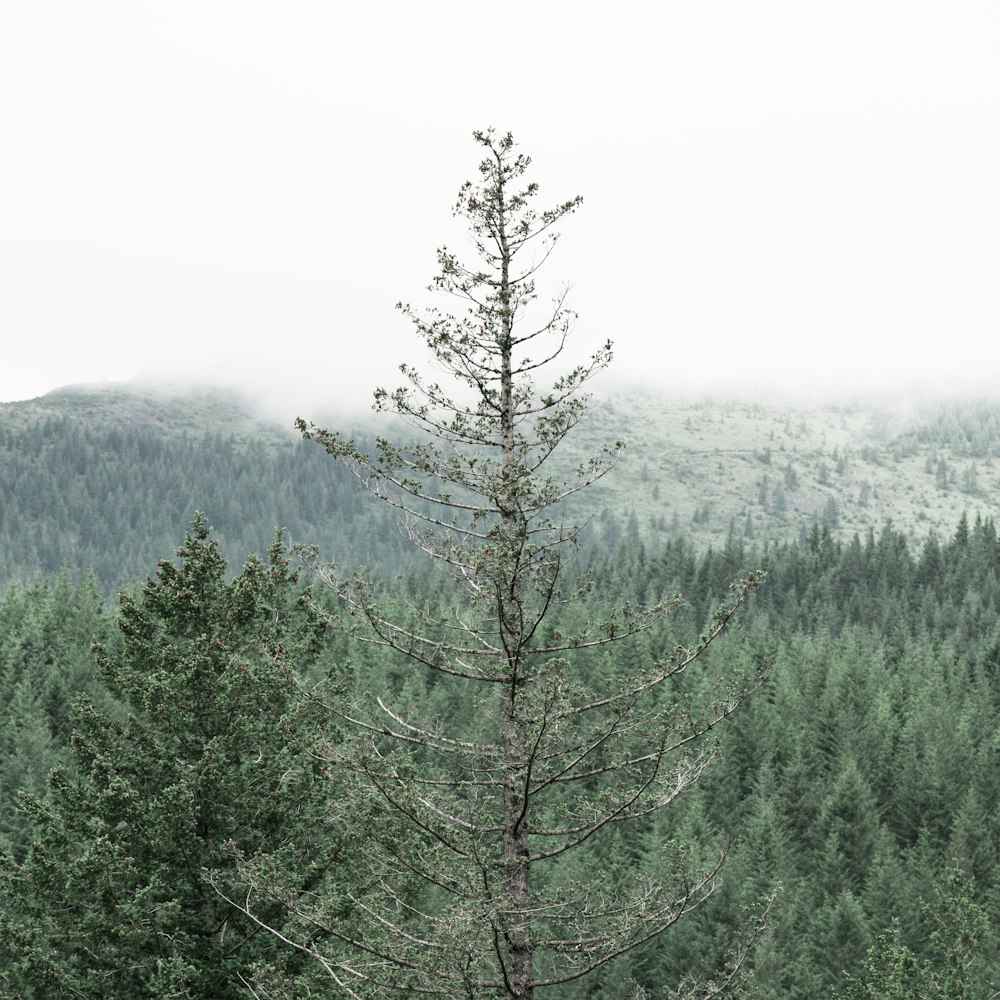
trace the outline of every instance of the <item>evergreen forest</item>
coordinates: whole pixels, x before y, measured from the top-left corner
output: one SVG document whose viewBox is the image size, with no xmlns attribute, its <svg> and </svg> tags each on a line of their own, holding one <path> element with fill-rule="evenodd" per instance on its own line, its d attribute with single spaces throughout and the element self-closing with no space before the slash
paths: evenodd
<svg viewBox="0 0 1000 1000">
<path fill-rule="evenodd" d="M 578 988 L 552 996 L 632 996 L 622 984 L 631 979 L 652 995 L 694 970 L 708 974 L 759 899 L 774 894 L 766 931 L 750 958 L 753 971 L 749 996 L 764 998 L 960 996 L 982 1000 L 995 994 L 1000 978 L 1000 540 L 993 521 L 961 519 L 948 540 L 928 540 L 917 554 L 891 526 L 842 543 L 818 525 L 802 544 L 795 540 L 762 550 L 732 538 L 699 554 L 683 538 L 652 552 L 640 545 L 595 557 L 589 569 L 597 592 L 617 591 L 640 601 L 653 592 L 686 595 L 663 645 L 700 628 L 731 582 L 754 565 L 767 565 L 767 578 L 706 664 L 703 684 L 734 664 L 753 672 L 764 657 L 774 665 L 764 685 L 726 725 L 720 757 L 680 801 L 666 828 L 655 826 L 594 845 L 594 859 L 611 879 L 674 836 L 710 852 L 729 846 L 716 893 L 673 930 Z M 1 835 L 8 856 L 21 863 L 37 832 L 37 812 L 17 806 L 19 791 L 42 803 L 57 790 L 47 784 L 49 772 L 71 773 L 82 764 L 71 747 L 81 710 L 120 719 L 130 701 L 108 685 L 90 652 L 93 641 L 112 651 L 121 643 L 114 606 L 104 601 L 93 577 L 74 583 L 64 574 L 9 586 L 0 603 L 3 761 Z M 459 711 L 435 685 L 420 686 L 397 658 L 353 648 L 345 635 L 330 634 L 312 674 L 341 678 L 363 688 L 393 690 L 426 703 L 433 714 Z M 886 964 L 887 942 L 913 956 L 912 984 L 894 993 L 850 986 Z M 962 992 L 913 984 L 926 963 L 929 984 L 958 958 L 963 966 Z M 665 651 L 645 642 L 629 661 L 596 662 L 589 667 L 613 675 Z M 428 593 L 427 580 L 401 579 L 395 601 L 406 607 L 411 587 Z M 962 937 L 967 922 L 976 929 L 971 942 Z"/>
<path fill-rule="evenodd" d="M 407 370 L 408 389 L 375 397 L 403 442 L 367 434 L 367 417 L 346 435 L 299 421 L 302 439 L 255 419 L 241 401 L 220 394 L 72 389 L 0 409 L 0 997 L 28 998 L 485 996 L 675 1000 L 728 996 L 754 1000 L 989 1000 L 1000 995 L 1000 545 L 990 489 L 1000 442 L 1000 405 L 934 405 L 896 426 L 882 407 L 797 410 L 729 400 L 678 404 L 636 423 L 637 397 L 581 398 L 576 391 L 610 360 L 610 348 L 561 377 L 549 393 L 519 388 L 514 317 L 533 300 L 533 264 L 519 285 L 505 285 L 518 247 L 576 210 L 576 200 L 533 214 L 534 185 L 515 188 L 528 165 L 509 137 L 480 132 L 482 187 L 463 186 L 458 204 L 487 259 L 504 265 L 494 285 L 441 250 L 438 288 L 479 302 L 477 334 L 432 314 L 405 312 L 441 365 L 483 388 L 484 405 L 438 420 L 420 398 L 446 399 Z M 568 323 L 559 305 L 540 325 L 561 351 Z M 567 438 L 573 459 L 545 479 L 534 473 Z M 615 436 L 638 437 L 620 456 Z"/>
</svg>

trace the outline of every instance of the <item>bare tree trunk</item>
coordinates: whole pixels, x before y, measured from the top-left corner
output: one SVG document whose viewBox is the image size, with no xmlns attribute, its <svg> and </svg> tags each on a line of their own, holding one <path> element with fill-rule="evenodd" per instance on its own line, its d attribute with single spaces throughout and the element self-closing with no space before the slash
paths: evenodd
<svg viewBox="0 0 1000 1000">
<path fill-rule="evenodd" d="M 506 220 L 502 211 L 497 222 L 497 241 L 500 251 L 500 280 L 501 334 L 500 411 L 503 495 L 499 498 L 501 544 L 499 584 L 506 589 L 498 603 L 502 619 L 500 629 L 507 665 L 503 739 L 505 762 L 503 785 L 503 856 L 506 905 L 510 908 L 507 935 L 508 965 L 504 995 L 519 1000 L 532 1000 L 534 993 L 534 947 L 530 915 L 531 884 L 530 877 L 526 742 L 519 701 L 525 684 L 524 643 L 524 615 L 520 560 L 524 531 L 517 500 L 519 475 L 516 447 L 512 360 L 513 338 L 512 290 L 510 283 L 510 249 L 505 228 Z M 505 205 L 502 169 L 498 185 L 501 205 Z"/>
<path fill-rule="evenodd" d="M 531 1000 L 534 995 L 534 947 L 529 910 L 530 892 L 530 874 L 527 821 L 524 794 L 524 766 L 513 758 L 508 764 L 504 780 L 504 809 L 503 854 L 505 873 L 506 904 L 510 909 L 506 946 L 509 957 L 509 965 L 506 976 L 507 984 L 501 995 L 519 1000 Z M 505 706 L 505 747 L 514 757 L 523 752 L 523 742 L 516 716 L 516 701 L 511 697 Z"/>
</svg>

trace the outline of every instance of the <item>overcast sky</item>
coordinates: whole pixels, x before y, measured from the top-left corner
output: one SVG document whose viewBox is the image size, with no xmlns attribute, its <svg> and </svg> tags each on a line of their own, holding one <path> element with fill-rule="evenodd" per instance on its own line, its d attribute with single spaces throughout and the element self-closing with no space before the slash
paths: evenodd
<svg viewBox="0 0 1000 1000">
<path fill-rule="evenodd" d="M 580 355 L 608 337 L 616 341 L 618 376 L 646 378 L 667 389 L 770 385 L 1000 387 L 1000 9 L 995 0 L 759 0 L 594 4 L 510 0 L 500 5 L 432 1 L 388 3 L 34 0 L 4 4 L 0 20 L 0 400 L 28 398 L 69 383 L 153 376 L 245 384 L 287 399 L 357 402 L 377 384 L 395 385 L 397 362 L 424 359 L 395 301 L 424 302 L 437 245 L 467 246 L 449 213 L 459 184 L 476 172 L 473 128 L 510 129 L 532 160 L 544 203 L 583 194 L 583 208 L 562 226 L 563 241 L 541 277 L 547 291 L 571 283 Z"/>
</svg>

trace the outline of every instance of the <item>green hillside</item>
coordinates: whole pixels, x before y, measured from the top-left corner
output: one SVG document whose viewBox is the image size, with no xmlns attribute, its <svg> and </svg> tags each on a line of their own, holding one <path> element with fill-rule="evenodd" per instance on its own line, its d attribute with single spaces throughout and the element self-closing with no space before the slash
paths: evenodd
<svg viewBox="0 0 1000 1000">
<path fill-rule="evenodd" d="M 160 557 L 172 551 L 198 509 L 205 513 L 227 548 L 242 557 L 266 551 L 277 528 L 285 528 L 291 541 L 318 545 L 325 559 L 392 566 L 403 558 L 401 542 L 383 512 L 361 504 L 351 479 L 316 448 L 299 440 L 292 430 L 258 419 L 245 399 L 227 392 L 165 392 L 129 386 L 107 388 L 72 387 L 33 400 L 0 406 L 0 580 L 25 579 L 66 569 L 77 575 L 92 569 L 106 593 L 151 573 Z"/>
<path fill-rule="evenodd" d="M 360 562 L 395 571 L 411 558 L 386 512 L 364 502 L 353 481 L 314 445 L 300 441 L 292 428 L 293 412 L 284 425 L 260 416 L 249 399 L 227 390 L 167 390 L 135 385 L 67 387 L 34 400 L 0 405 L 0 581 L 69 569 L 78 575 L 92 568 L 106 592 L 148 574 L 188 525 L 195 509 L 204 511 L 234 558 L 265 550 L 276 528 L 285 527 L 293 541 L 319 545 L 324 557 L 344 564 Z M 669 539 L 689 538 L 699 551 L 732 535 L 757 542 L 801 539 L 817 521 L 845 540 L 891 521 L 916 550 L 931 533 L 947 537 L 962 512 L 996 518 L 1000 505 L 996 457 L 1000 447 L 1000 402 L 979 401 L 926 403 L 921 408 L 861 399 L 838 404 L 670 398 L 647 391 L 625 390 L 602 394 L 561 460 L 580 459 L 621 438 L 628 446 L 618 466 L 570 510 L 577 519 L 593 518 L 586 545 L 613 551 L 628 537 L 655 547 Z M 360 414 L 350 427 L 330 425 L 370 440 L 374 417 Z M 323 414 L 301 414 L 323 423 Z"/>
</svg>

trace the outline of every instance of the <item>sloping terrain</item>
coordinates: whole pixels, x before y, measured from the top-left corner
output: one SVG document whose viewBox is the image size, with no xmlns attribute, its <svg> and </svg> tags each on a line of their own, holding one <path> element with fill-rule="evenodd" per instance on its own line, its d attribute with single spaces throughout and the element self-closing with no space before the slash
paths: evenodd
<svg viewBox="0 0 1000 1000">
<path fill-rule="evenodd" d="M 299 440 L 292 428 L 293 412 L 282 424 L 259 416 L 252 400 L 229 391 L 166 389 L 123 384 L 68 387 L 31 401 L 0 404 L 0 581 L 68 569 L 78 574 L 94 569 L 106 591 L 146 575 L 189 525 L 195 510 L 204 510 L 235 560 L 265 549 L 277 527 L 287 527 L 292 541 L 318 545 L 324 557 L 344 564 L 365 561 L 392 573 L 404 569 L 410 557 L 387 512 L 360 494 L 354 481 L 316 446 Z M 808 404 L 774 400 L 672 399 L 648 391 L 622 390 L 597 396 L 589 417 L 567 441 L 561 462 L 581 461 L 620 439 L 628 444 L 616 468 L 572 503 L 566 517 L 591 521 L 586 545 L 612 551 L 627 539 L 654 547 L 670 538 L 687 537 L 700 551 L 733 535 L 757 543 L 801 538 L 819 521 L 845 540 L 892 523 L 916 551 L 930 533 L 949 538 L 962 513 L 996 519 L 1000 503 L 996 457 L 1000 448 L 1000 404 L 991 401 L 937 402 L 918 406 L 868 400 Z M 373 417 L 368 413 L 342 429 L 370 441 Z"/>
</svg>

